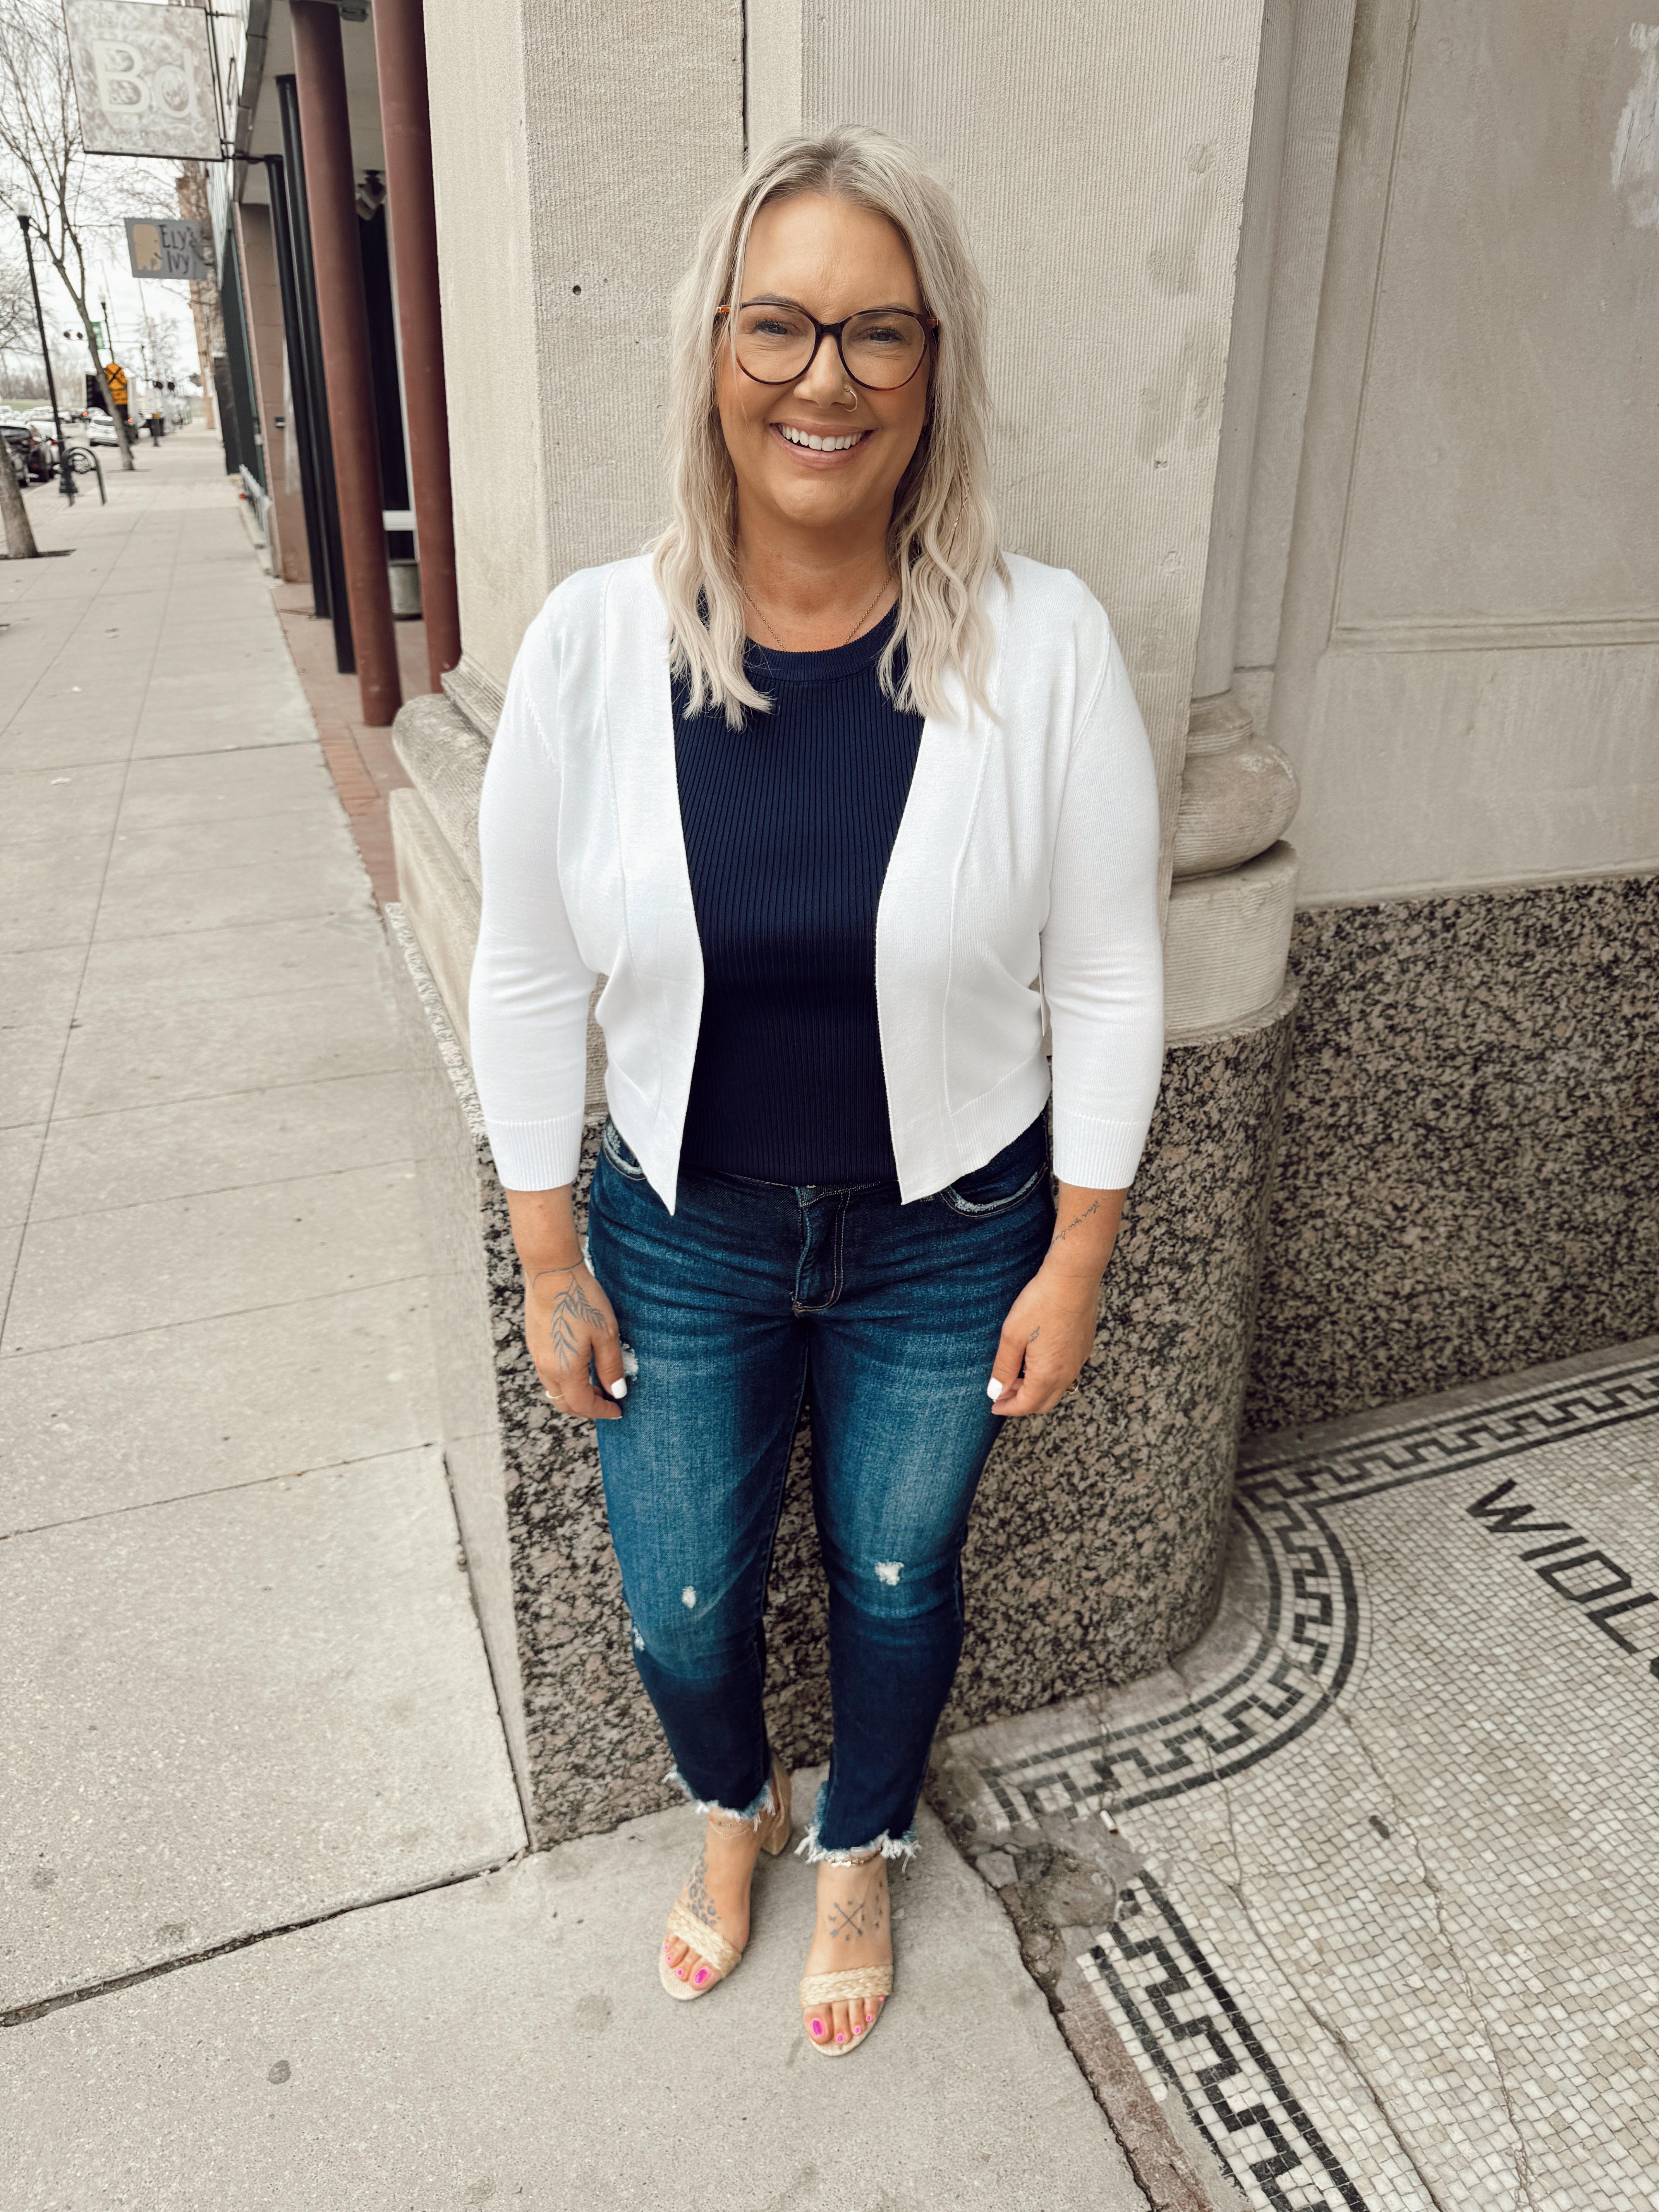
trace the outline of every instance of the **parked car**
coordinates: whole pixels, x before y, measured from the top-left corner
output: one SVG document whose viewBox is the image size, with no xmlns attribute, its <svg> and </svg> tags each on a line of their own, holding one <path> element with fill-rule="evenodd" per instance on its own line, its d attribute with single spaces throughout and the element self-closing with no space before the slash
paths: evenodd
<svg viewBox="0 0 1659 2212">
<path fill-rule="evenodd" d="M 87 420 L 88 440 L 91 444 L 118 447 L 121 441 L 114 420 L 100 410 L 88 410 Z"/>
<path fill-rule="evenodd" d="M 33 429 L 46 448 L 49 459 L 55 468 L 57 459 L 57 434 L 52 411 L 50 408 L 36 408 L 21 418 Z"/>
<path fill-rule="evenodd" d="M 13 420 L 0 421 L 0 434 L 3 436 L 20 483 L 26 486 L 29 482 L 51 481 L 56 471 L 49 449 L 49 441 L 41 441 L 31 423 Z"/>
</svg>

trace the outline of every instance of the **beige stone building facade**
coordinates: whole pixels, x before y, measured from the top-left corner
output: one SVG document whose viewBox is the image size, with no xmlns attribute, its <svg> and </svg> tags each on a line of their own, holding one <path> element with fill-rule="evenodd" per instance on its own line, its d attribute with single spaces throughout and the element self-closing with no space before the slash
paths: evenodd
<svg viewBox="0 0 1659 2212">
<path fill-rule="evenodd" d="M 502 689 L 525 623 L 563 574 L 638 550 L 659 524 L 668 298 L 708 198 L 779 132 L 854 119 L 901 133 L 933 160 L 957 194 L 991 287 L 997 493 L 1010 546 L 1079 572 L 1112 616 L 1153 736 L 1163 801 L 1171 1032 L 1164 1100 L 1108 1287 L 1101 1344 L 1076 1399 L 994 1458 L 969 1555 L 977 1626 L 953 1712 L 977 1721 L 1149 1671 L 1200 1633 L 1212 1602 L 1240 1431 L 1289 1427 L 1638 1336 L 1659 1326 L 1654 969 L 1659 948 L 1659 460 L 1652 336 L 1659 279 L 1659 33 L 1600 0 L 1491 11 L 1468 0 L 1174 0 L 1157 9 L 1042 0 L 428 0 L 424 10 L 462 658 L 397 726 L 413 783 L 396 820 L 411 1036 L 422 1077 L 434 1231 L 447 1283 L 448 1458 L 521 1784 L 542 1835 L 598 1826 L 661 1800 L 653 1727 L 631 1674 L 589 1443 L 551 1416 L 513 1351 L 511 1259 L 465 1065 L 465 981 L 477 917 L 477 793 Z M 798 1488 L 786 1517 L 778 1575 L 794 1599 L 777 1654 L 781 1740 L 803 1757 L 823 1740 L 812 1551 Z"/>
</svg>

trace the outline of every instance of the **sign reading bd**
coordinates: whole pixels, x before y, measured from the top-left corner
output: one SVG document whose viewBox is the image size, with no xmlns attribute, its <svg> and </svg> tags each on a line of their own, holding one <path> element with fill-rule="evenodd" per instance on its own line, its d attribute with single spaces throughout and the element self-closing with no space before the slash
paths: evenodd
<svg viewBox="0 0 1659 2212">
<path fill-rule="evenodd" d="M 131 273 L 135 277 L 205 281 L 213 271 L 199 224 L 176 219 L 127 218 L 125 223 Z"/>
<path fill-rule="evenodd" d="M 145 0 L 64 0 L 83 143 L 88 152 L 187 160 L 216 160 L 222 157 L 205 15 L 192 7 L 159 7 Z"/>
</svg>

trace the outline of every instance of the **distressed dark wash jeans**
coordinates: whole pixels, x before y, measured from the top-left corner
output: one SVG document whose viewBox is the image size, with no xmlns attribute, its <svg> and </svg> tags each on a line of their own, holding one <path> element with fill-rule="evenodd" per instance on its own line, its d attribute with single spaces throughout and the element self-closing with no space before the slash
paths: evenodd
<svg viewBox="0 0 1659 2212">
<path fill-rule="evenodd" d="M 829 1586 L 834 1754 L 808 1844 L 809 1856 L 908 1852 L 933 1737 L 959 1660 L 963 1626 L 960 1559 L 970 1506 L 997 1430 L 986 1389 L 1006 1310 L 1043 1261 L 1054 1221 L 1045 1118 L 1042 1116 L 988 1164 L 935 1196 L 901 1205 L 896 1182 L 797 1187 L 687 1169 L 671 1217 L 613 1124 L 607 1125 L 592 1192 L 591 1261 L 638 1363 L 620 1420 L 597 1425 L 607 1510 L 632 1623 L 635 1657 L 689 1796 L 712 1807 L 752 1817 L 765 1801 L 771 1764 L 764 1712 L 764 1605 L 791 1446 L 804 1396 L 811 1392 L 814 1512 Z"/>
</svg>

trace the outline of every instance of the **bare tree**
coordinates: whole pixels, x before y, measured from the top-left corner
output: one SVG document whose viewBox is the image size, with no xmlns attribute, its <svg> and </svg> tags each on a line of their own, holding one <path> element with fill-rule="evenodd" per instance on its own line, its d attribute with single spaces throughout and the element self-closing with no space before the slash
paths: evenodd
<svg viewBox="0 0 1659 2212">
<path fill-rule="evenodd" d="M 39 556 L 31 523 L 26 510 L 9 445 L 0 436 L 0 519 L 3 523 L 8 557 L 14 559 L 27 559 Z"/>
<path fill-rule="evenodd" d="M 21 255 L 0 251 L 0 357 L 27 349 L 38 352 L 39 343 L 30 288 Z"/>
<path fill-rule="evenodd" d="M 123 215 L 167 214 L 170 174 L 157 165 L 89 157 L 82 143 L 63 15 L 52 0 L 0 0 L 0 146 L 27 198 L 35 235 L 76 309 L 104 404 L 116 425 L 124 469 L 134 467 L 127 429 L 113 404 L 94 343 L 88 265 L 88 247 L 117 228 Z"/>
</svg>

